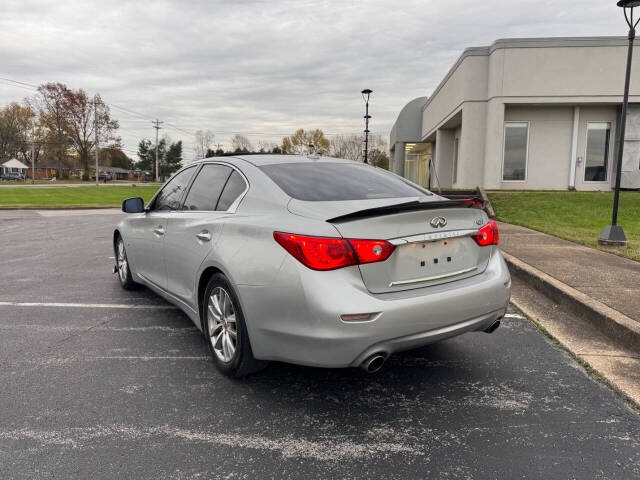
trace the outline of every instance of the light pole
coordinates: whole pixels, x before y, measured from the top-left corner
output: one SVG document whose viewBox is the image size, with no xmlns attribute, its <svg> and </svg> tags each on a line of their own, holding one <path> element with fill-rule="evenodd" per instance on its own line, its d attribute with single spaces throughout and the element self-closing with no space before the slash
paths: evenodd
<svg viewBox="0 0 640 480">
<path fill-rule="evenodd" d="M 623 102 L 621 111 L 618 144 L 614 199 L 611 225 L 605 227 L 598 241 L 600 245 L 619 247 L 626 247 L 627 243 L 626 237 L 622 227 L 617 224 L 622 162 L 625 136 L 626 121 L 632 63 L 633 45 L 635 38 L 635 28 L 640 20 L 634 21 L 634 7 L 640 6 L 640 0 L 619 0 L 616 5 L 623 8 L 625 19 L 629 27 L 627 61 Z"/>
<path fill-rule="evenodd" d="M 373 92 L 369 89 L 365 89 L 361 92 L 365 103 L 365 131 L 364 129 L 365 137 L 364 163 L 367 164 L 368 162 L 368 137 L 369 131 L 368 124 L 371 117 L 368 111 L 370 94 Z"/>
</svg>

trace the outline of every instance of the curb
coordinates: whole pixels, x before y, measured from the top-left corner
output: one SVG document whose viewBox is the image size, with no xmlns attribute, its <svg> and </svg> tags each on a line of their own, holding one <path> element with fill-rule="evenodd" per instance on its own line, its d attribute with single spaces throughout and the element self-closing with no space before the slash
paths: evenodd
<svg viewBox="0 0 640 480">
<path fill-rule="evenodd" d="M 502 254 L 512 274 L 542 293 L 554 301 L 567 307 L 584 320 L 592 324 L 602 332 L 619 343 L 633 349 L 640 350 L 640 324 L 631 318 L 575 289 L 511 255 L 502 250 Z"/>
</svg>

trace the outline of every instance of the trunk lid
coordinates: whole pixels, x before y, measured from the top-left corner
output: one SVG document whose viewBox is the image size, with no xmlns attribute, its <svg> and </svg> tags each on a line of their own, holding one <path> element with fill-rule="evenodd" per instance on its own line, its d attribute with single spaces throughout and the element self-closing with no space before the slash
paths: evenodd
<svg viewBox="0 0 640 480">
<path fill-rule="evenodd" d="M 477 208 L 466 208 L 456 201 L 447 201 L 437 196 L 431 202 L 417 202 L 413 199 L 388 199 L 384 202 L 375 201 L 341 202 L 304 202 L 292 200 L 288 208 L 293 213 L 328 220 L 344 238 L 375 239 L 386 240 L 397 246 L 387 261 L 359 265 L 365 286 L 371 293 L 384 293 L 407 290 L 445 283 L 473 276 L 483 272 L 486 268 L 492 249 L 478 246 L 472 236 L 489 221 L 486 212 Z M 394 208 L 398 204 L 406 205 Z"/>
</svg>

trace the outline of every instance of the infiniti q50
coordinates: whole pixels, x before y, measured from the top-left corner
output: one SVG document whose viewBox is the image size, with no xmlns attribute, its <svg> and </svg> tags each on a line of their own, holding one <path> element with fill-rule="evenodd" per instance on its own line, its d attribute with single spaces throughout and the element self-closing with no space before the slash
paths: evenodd
<svg viewBox="0 0 640 480">
<path fill-rule="evenodd" d="M 212 158 L 190 164 L 173 175 L 146 206 L 139 197 L 123 201 L 123 210 L 129 214 L 115 228 L 113 239 L 118 279 L 125 290 L 144 285 L 183 310 L 205 335 L 215 366 L 226 375 L 238 377 L 257 371 L 271 360 L 321 367 L 362 367 L 370 372 L 379 369 L 389 355 L 471 331 L 494 331 L 505 312 L 510 296 L 511 278 L 497 246 L 499 239 L 498 226 L 474 200 L 447 200 L 383 169 L 342 159 L 286 155 L 250 155 Z"/>
</svg>

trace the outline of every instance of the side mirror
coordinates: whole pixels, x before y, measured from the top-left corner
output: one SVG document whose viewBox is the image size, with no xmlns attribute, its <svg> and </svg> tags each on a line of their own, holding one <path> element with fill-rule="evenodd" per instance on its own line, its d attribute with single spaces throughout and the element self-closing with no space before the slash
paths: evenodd
<svg viewBox="0 0 640 480">
<path fill-rule="evenodd" d="M 123 201 L 122 206 L 122 211 L 128 213 L 140 213 L 145 211 L 144 202 L 142 198 L 138 197 L 133 197 L 135 198 L 130 198 Z"/>
</svg>

